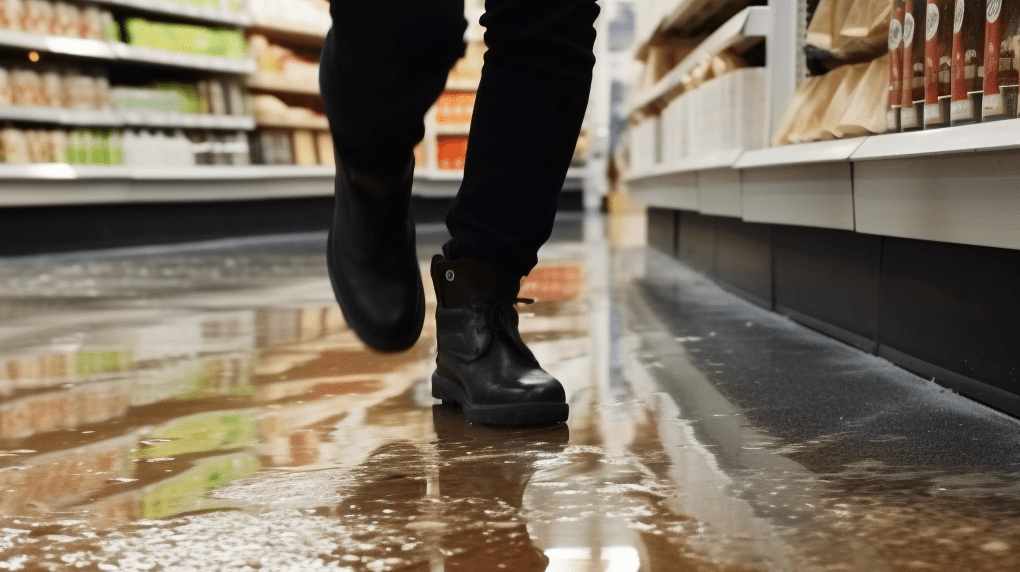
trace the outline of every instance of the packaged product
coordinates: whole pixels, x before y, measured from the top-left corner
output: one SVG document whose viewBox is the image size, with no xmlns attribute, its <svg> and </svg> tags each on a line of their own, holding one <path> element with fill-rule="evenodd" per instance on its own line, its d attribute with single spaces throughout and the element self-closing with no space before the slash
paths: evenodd
<svg viewBox="0 0 1020 572">
<path fill-rule="evenodd" d="M 1018 57 L 1020 48 L 1020 2 L 1013 0 L 987 0 L 985 13 L 986 17 L 982 118 L 987 120 L 1017 116 Z"/>
<path fill-rule="evenodd" d="M 67 133 L 62 130 L 54 130 L 49 132 L 50 138 L 50 144 L 52 148 L 51 154 L 54 162 L 64 162 L 66 158 L 67 148 Z"/>
<path fill-rule="evenodd" d="M 888 24 L 892 8 L 890 0 L 820 0 L 808 28 L 806 52 L 809 69 L 814 75 L 823 75 L 826 71 L 845 64 L 868 62 L 886 52 Z"/>
<path fill-rule="evenodd" d="M 326 165 L 335 165 L 335 159 L 333 141 L 329 132 L 320 132 L 316 134 L 316 140 L 318 151 L 319 164 Z M 424 146 L 420 143 L 415 149 L 415 164 L 421 167 L 424 163 Z"/>
<path fill-rule="evenodd" d="M 437 139 L 437 156 L 439 169 L 444 170 L 463 170 L 466 155 L 468 140 L 467 136 L 439 136 Z"/>
<path fill-rule="evenodd" d="M 844 133 L 837 127 L 845 111 L 851 104 L 860 84 L 871 64 L 867 63 L 840 66 L 823 77 L 823 92 L 826 97 L 826 104 L 816 132 L 809 132 L 805 134 L 806 140 L 826 140 L 843 137 Z"/>
<path fill-rule="evenodd" d="M 298 165 L 307 166 L 318 164 L 317 155 L 317 145 L 315 141 L 314 135 L 310 130 L 298 129 L 293 131 L 293 152 L 294 164 Z"/>
<path fill-rule="evenodd" d="M 925 32 L 925 95 L 924 122 L 925 128 L 949 126 L 951 87 L 951 63 L 953 36 L 953 30 L 955 22 L 955 8 L 953 0 L 928 0 L 926 9 Z"/>
<path fill-rule="evenodd" d="M 889 25 L 888 37 L 889 61 L 889 74 L 886 131 L 891 132 L 899 132 L 900 126 L 902 101 L 903 45 L 903 25 L 905 5 L 905 0 L 894 0 Z"/>
<path fill-rule="evenodd" d="M 25 0 L 25 7 L 22 17 L 22 22 L 21 29 L 26 32 L 42 34 L 50 34 L 52 27 L 52 23 L 54 19 L 54 6 L 47 0 Z"/>
<path fill-rule="evenodd" d="M 6 68 L 0 67 L 0 105 L 13 105 L 13 94 L 10 73 Z"/>
<path fill-rule="evenodd" d="M 969 123 L 980 120 L 981 112 L 983 44 L 986 15 L 986 0 L 955 0 L 951 73 L 951 124 Z"/>
<path fill-rule="evenodd" d="M 925 74 L 925 27 L 927 7 L 925 0 L 906 0 L 904 9 L 902 94 L 901 107 L 901 129 L 904 131 L 922 129 L 923 125 L 922 117 L 925 94 L 924 78 Z"/>
<path fill-rule="evenodd" d="M 61 107 L 64 99 L 62 78 L 59 72 L 55 70 L 52 70 L 42 73 L 41 78 L 42 87 L 40 104 L 47 107 Z"/>
<path fill-rule="evenodd" d="M 73 37 L 77 36 L 80 25 L 80 9 L 76 6 L 67 2 L 54 2 L 54 15 L 50 32 L 54 35 L 69 37 Z"/>
<path fill-rule="evenodd" d="M 82 38 L 99 40 L 103 39 L 103 20 L 102 11 L 98 8 L 94 6 L 86 6 L 81 11 L 80 26 L 78 36 Z"/>
<path fill-rule="evenodd" d="M 835 129 L 838 137 L 854 137 L 882 133 L 887 130 L 886 115 L 888 99 L 883 91 L 890 66 L 891 55 L 889 54 L 872 61 L 859 79 L 856 89 L 851 96 L 847 105 L 836 125 Z"/>
<path fill-rule="evenodd" d="M 20 30 L 23 21 L 24 5 L 23 0 L 0 0 L 0 29 L 16 30 Z"/>
<path fill-rule="evenodd" d="M 25 164 L 31 161 L 28 143 L 24 131 L 10 127 L 0 130 L 0 153 L 3 157 L 4 163 Z"/>
<path fill-rule="evenodd" d="M 14 69 L 11 73 L 12 101 L 15 106 L 38 106 L 41 99 L 41 79 L 38 73 L 33 70 L 21 69 Z"/>
</svg>

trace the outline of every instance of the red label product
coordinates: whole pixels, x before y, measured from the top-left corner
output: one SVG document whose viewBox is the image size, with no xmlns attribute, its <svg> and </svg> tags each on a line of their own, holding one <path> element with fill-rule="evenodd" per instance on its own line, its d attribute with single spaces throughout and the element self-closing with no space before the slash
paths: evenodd
<svg viewBox="0 0 1020 572">
<path fill-rule="evenodd" d="M 951 79 L 951 120 L 954 124 L 978 121 L 981 117 L 980 105 L 982 88 L 980 71 L 983 58 L 983 47 L 986 7 L 986 0 L 956 0 L 954 13 Z"/>
<path fill-rule="evenodd" d="M 1016 114 L 1016 104 L 1018 77 L 1016 57 L 1020 31 L 1020 0 L 987 0 L 985 29 L 984 82 L 982 110 L 982 119 L 995 119 L 1009 117 Z"/>
<path fill-rule="evenodd" d="M 950 78 L 954 14 L 954 0 L 928 0 L 926 8 L 925 33 L 925 94 L 924 123 L 926 128 L 932 127 L 949 126 L 951 86 Z"/>
<path fill-rule="evenodd" d="M 925 63 L 925 28 L 927 5 L 924 0 L 906 0 L 904 12 L 903 37 L 903 56 L 901 127 L 904 130 L 915 130 L 923 127 L 921 114 L 925 97 L 924 75 Z"/>
<path fill-rule="evenodd" d="M 895 0 L 889 26 L 889 37 L 888 41 L 890 58 L 888 107 L 887 118 L 887 132 L 897 132 L 900 128 L 900 115 L 902 96 L 902 71 L 903 23 L 905 0 Z"/>
</svg>

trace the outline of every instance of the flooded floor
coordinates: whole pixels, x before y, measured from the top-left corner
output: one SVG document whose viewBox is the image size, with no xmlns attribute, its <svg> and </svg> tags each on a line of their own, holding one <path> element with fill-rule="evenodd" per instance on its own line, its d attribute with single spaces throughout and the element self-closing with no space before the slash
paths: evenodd
<svg viewBox="0 0 1020 572">
<path fill-rule="evenodd" d="M 572 414 L 566 426 L 514 429 L 468 425 L 456 410 L 436 404 L 428 388 L 435 353 L 434 326 L 428 323 L 419 345 L 400 355 L 367 352 L 344 323 L 332 296 L 322 256 L 324 235 L 304 235 L 0 261 L 0 570 L 303 571 L 546 571 L 551 572 L 1020 570 L 1020 423 L 733 297 L 667 257 L 640 247 L 611 247 L 604 219 L 565 220 L 521 294 L 538 300 L 522 318 L 522 333 L 538 359 L 566 385 Z M 423 233 L 423 266 L 441 237 Z"/>
</svg>

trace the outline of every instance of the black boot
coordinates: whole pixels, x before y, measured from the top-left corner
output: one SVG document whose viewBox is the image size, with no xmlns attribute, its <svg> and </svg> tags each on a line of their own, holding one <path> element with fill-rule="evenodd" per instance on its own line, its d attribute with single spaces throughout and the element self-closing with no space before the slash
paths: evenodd
<svg viewBox="0 0 1020 572">
<path fill-rule="evenodd" d="M 542 368 L 521 339 L 518 329 L 518 315 L 513 305 L 519 301 L 520 278 L 490 263 L 474 260 L 448 261 L 437 255 L 433 260 L 431 272 L 437 295 L 436 315 L 438 347 L 437 368 L 432 378 L 433 397 L 460 404 L 468 422 L 508 425 L 552 424 L 566 421 L 569 411 L 562 385 Z"/>
<path fill-rule="evenodd" d="M 338 155 L 335 194 L 335 214 L 327 245 L 327 263 L 333 290 L 348 324 L 366 344 L 379 351 L 399 351 L 411 347 L 419 338 L 424 321 L 425 301 L 416 249 L 413 217 L 410 207 L 414 163 L 412 159 L 406 169 L 388 178 L 363 173 L 345 165 Z"/>
</svg>

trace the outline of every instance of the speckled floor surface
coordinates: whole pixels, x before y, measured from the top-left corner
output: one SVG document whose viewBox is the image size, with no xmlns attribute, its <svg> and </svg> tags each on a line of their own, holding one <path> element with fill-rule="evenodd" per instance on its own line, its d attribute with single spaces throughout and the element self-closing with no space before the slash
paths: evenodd
<svg viewBox="0 0 1020 572">
<path fill-rule="evenodd" d="M 466 425 L 456 410 L 434 404 L 429 391 L 435 329 L 429 322 L 417 347 L 396 356 L 367 352 L 345 325 L 333 301 L 322 257 L 323 235 L 288 236 L 86 254 L 0 260 L 0 570 L 154 570 L 548 571 L 552 572 L 1020 570 L 1020 423 L 733 297 L 666 257 L 640 247 L 613 247 L 600 218 L 564 222 L 521 294 L 539 300 L 524 311 L 521 330 L 538 359 L 567 386 L 572 416 L 565 427 L 510 429 Z M 440 239 L 424 232 L 420 254 L 424 263 Z"/>
</svg>

